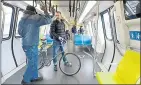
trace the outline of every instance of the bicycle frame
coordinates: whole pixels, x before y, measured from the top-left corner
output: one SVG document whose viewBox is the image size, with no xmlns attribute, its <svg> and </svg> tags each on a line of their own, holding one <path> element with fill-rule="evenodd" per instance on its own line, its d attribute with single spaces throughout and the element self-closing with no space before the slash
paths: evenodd
<svg viewBox="0 0 141 85">
<path fill-rule="evenodd" d="M 63 53 L 65 54 L 64 50 L 63 52 L 62 50 L 61 52 L 57 54 L 54 58 L 48 59 L 50 61 L 47 62 L 47 66 L 51 64 L 52 61 L 56 58 L 58 58 L 56 57 Z M 40 48 L 39 54 L 43 52 L 44 48 L 47 46 L 46 41 L 42 41 L 41 50 Z M 61 45 L 58 46 L 63 46 L 63 42 L 60 42 Z M 45 60 L 45 56 L 43 56 L 43 60 Z M 47 56 L 47 51 L 46 54 Z M 64 57 L 63 55 L 62 57 Z"/>
</svg>

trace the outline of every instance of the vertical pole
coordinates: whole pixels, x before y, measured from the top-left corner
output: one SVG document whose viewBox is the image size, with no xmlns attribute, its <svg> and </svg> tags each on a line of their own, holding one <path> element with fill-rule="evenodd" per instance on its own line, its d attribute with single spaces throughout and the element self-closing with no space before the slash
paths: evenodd
<svg viewBox="0 0 141 85">
<path fill-rule="evenodd" d="M 96 19 L 94 22 L 94 23 L 96 26 L 95 25 L 96 29 L 96 30 L 95 34 L 96 32 L 95 36 L 96 34 L 95 38 L 95 42 L 94 51 L 94 56 L 95 54 L 93 61 L 93 75 L 95 78 L 96 74 L 95 66 L 97 63 L 97 54 L 96 49 L 97 43 L 96 45 L 97 41 L 98 31 L 98 25 L 99 13 L 99 3 L 98 1 L 97 9 L 97 13 L 96 16 L 97 14 Z"/>
<path fill-rule="evenodd" d="M 3 36 L 2 31 L 2 22 L 1 17 L 2 19 L 1 15 L 2 17 L 2 11 L 1 13 L 2 9 L 1 10 L 2 6 L 1 0 L 0 1 L 0 63 L 1 61 L 1 49 L 2 37 Z M 0 72 L 0 84 L 1 85 L 1 76 L 2 76 Z M 0 70 L 1 72 L 1 63 L 0 65 Z"/>
</svg>

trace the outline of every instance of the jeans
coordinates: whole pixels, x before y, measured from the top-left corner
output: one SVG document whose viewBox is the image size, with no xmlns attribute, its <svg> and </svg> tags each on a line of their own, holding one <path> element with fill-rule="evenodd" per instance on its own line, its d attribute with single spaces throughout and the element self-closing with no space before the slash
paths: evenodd
<svg viewBox="0 0 141 85">
<path fill-rule="evenodd" d="M 23 49 L 26 55 L 27 59 L 27 67 L 23 77 L 24 82 L 27 82 L 28 83 L 32 80 L 38 78 L 38 46 L 34 45 L 36 46 L 23 46 Z"/>
<path fill-rule="evenodd" d="M 54 40 L 53 43 L 53 59 L 54 57 L 53 61 L 54 65 L 57 65 L 57 56 L 56 58 L 58 50 L 60 49 L 62 53 L 63 61 L 66 62 L 67 62 L 66 56 L 65 58 L 64 55 L 64 45 L 60 45 L 62 44 L 58 41 Z"/>
</svg>

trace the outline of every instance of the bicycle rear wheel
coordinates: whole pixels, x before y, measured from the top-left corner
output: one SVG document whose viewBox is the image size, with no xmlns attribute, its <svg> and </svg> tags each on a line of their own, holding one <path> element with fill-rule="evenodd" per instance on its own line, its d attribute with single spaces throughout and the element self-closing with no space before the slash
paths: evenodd
<svg viewBox="0 0 141 85">
<path fill-rule="evenodd" d="M 60 58 L 59 63 L 59 67 L 62 72 L 66 75 L 68 76 L 72 76 L 78 73 L 81 67 L 81 63 L 80 59 L 76 54 L 72 53 L 67 53 L 64 55 L 69 63 L 71 63 L 71 66 L 67 66 L 64 64 L 63 57 Z"/>
<path fill-rule="evenodd" d="M 46 56 L 46 52 L 40 52 L 38 58 L 38 70 L 43 68 L 44 66 L 44 62 L 45 64 L 44 60 L 44 56 Z"/>
</svg>

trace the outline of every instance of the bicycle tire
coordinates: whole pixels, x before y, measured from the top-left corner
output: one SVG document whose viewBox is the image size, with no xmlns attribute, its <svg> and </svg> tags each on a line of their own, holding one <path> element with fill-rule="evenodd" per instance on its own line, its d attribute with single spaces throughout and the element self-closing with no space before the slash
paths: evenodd
<svg viewBox="0 0 141 85">
<path fill-rule="evenodd" d="M 80 71 L 81 67 L 81 60 L 80 59 L 76 54 L 72 53 L 65 53 L 64 57 L 65 56 L 68 57 L 65 55 L 72 54 L 73 55 L 78 59 L 79 63 L 79 67 L 77 71 L 71 74 L 68 74 L 63 71 L 61 67 L 61 60 L 64 58 L 62 57 L 60 58 L 59 63 L 59 67 L 62 73 L 63 73 L 68 76 L 72 76 L 76 74 Z"/>
</svg>

